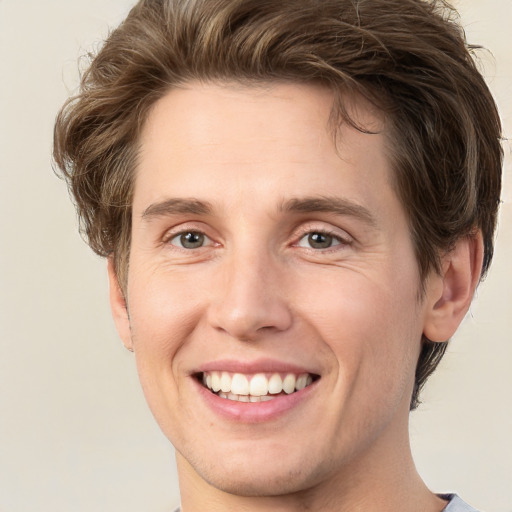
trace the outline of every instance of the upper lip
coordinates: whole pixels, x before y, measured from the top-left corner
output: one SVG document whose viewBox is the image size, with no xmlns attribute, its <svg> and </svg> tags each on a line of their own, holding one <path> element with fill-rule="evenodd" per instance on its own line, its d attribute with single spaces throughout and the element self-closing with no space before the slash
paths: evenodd
<svg viewBox="0 0 512 512">
<path fill-rule="evenodd" d="M 225 371 L 235 373 L 249 374 L 264 373 L 285 373 L 302 374 L 307 373 L 318 376 L 319 372 L 303 366 L 274 359 L 260 359 L 252 361 L 244 361 L 229 359 L 223 359 L 204 363 L 192 372 L 194 374 L 213 371 Z"/>
</svg>

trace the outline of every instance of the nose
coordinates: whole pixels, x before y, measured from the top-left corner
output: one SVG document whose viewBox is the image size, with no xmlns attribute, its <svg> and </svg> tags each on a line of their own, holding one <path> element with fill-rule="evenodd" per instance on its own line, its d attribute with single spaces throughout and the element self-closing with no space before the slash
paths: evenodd
<svg viewBox="0 0 512 512">
<path fill-rule="evenodd" d="M 269 255 L 252 251 L 250 255 L 239 253 L 224 261 L 217 280 L 218 288 L 215 292 L 215 297 L 210 304 L 209 311 L 209 323 L 216 329 L 224 332 L 241 341 L 254 341 L 264 335 L 286 331 L 292 325 L 292 315 L 285 291 L 283 273 L 276 261 Z"/>
</svg>

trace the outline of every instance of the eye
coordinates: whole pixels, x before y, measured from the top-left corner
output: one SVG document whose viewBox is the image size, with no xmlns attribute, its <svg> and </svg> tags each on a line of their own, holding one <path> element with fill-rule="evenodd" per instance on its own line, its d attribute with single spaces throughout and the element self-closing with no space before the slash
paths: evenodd
<svg viewBox="0 0 512 512">
<path fill-rule="evenodd" d="M 298 246 L 303 247 L 317 249 L 327 249 L 337 245 L 340 245 L 342 242 L 340 238 L 328 233 L 319 231 L 314 231 L 308 233 L 302 237 L 299 241 Z"/>
<path fill-rule="evenodd" d="M 210 244 L 211 240 L 207 236 L 200 232 L 194 231 L 186 231 L 176 235 L 169 240 L 169 243 L 178 247 L 186 249 L 196 249 Z"/>
</svg>

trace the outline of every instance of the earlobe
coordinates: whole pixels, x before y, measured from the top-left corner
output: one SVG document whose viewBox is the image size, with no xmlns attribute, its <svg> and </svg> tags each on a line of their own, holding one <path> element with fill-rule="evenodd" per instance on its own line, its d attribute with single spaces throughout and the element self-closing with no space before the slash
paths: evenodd
<svg viewBox="0 0 512 512">
<path fill-rule="evenodd" d="M 128 350 L 133 351 L 133 347 L 129 316 L 125 297 L 119 283 L 114 266 L 113 258 L 109 256 L 108 261 L 109 293 L 110 303 L 113 319 L 118 333 L 123 343 Z"/>
<path fill-rule="evenodd" d="M 451 338 L 462 321 L 470 306 L 475 291 L 480 279 L 483 257 L 483 245 L 481 233 L 479 232 L 473 235 L 462 238 L 458 241 L 453 249 L 442 258 L 442 275 L 434 274 L 427 284 L 427 308 L 424 329 L 424 335 L 430 340 L 436 342 L 444 342 Z"/>
</svg>

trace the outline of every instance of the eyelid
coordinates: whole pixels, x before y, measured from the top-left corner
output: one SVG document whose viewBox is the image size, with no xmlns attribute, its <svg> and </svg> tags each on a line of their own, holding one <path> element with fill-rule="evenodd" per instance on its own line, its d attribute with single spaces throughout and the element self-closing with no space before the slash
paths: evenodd
<svg viewBox="0 0 512 512">
<path fill-rule="evenodd" d="M 198 231 L 189 230 L 185 230 L 174 234 L 168 239 L 167 243 L 175 247 L 189 251 L 196 250 L 214 245 L 214 244 L 210 237 L 203 233 Z M 175 243 L 174 244 L 172 240 L 179 239 L 182 235 L 192 233 L 202 235 L 204 238 L 204 244 L 196 248 L 189 248 L 185 247 L 181 244 Z"/>
<path fill-rule="evenodd" d="M 161 239 L 162 244 L 169 244 L 179 249 L 185 249 L 177 245 L 170 243 L 173 239 L 184 234 L 189 233 L 197 233 L 203 235 L 209 242 L 208 244 L 202 247 L 206 247 L 216 244 L 211 236 L 207 234 L 208 230 L 204 227 L 200 227 L 197 223 L 190 222 L 192 223 L 182 223 L 175 226 L 166 230 Z"/>
<path fill-rule="evenodd" d="M 311 222 L 300 226 L 294 235 L 294 245 L 298 245 L 300 241 L 305 236 L 312 233 L 319 233 L 333 237 L 341 243 L 336 245 L 349 245 L 354 242 L 354 238 L 345 231 L 331 226 L 323 226 L 316 222 Z"/>
<path fill-rule="evenodd" d="M 324 251 L 332 250 L 337 247 L 341 245 L 346 245 L 339 237 L 326 233 L 318 231 L 314 231 L 306 234 L 299 239 L 297 246 L 300 247 L 317 251 L 321 251 L 326 252 Z M 328 236 L 332 240 L 332 244 L 327 247 L 323 248 L 313 247 L 309 246 L 309 238 L 312 233 L 319 234 L 323 236 Z"/>
</svg>

